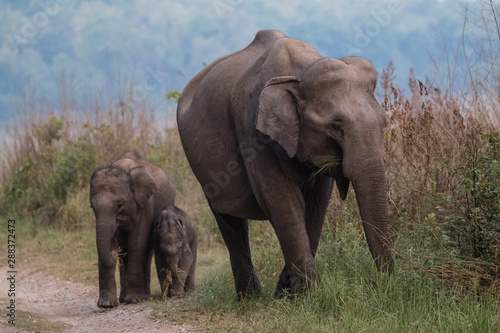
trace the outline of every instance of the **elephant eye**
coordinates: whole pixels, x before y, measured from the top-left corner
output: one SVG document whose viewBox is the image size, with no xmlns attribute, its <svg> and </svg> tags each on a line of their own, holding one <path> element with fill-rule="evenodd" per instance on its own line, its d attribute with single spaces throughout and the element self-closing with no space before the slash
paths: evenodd
<svg viewBox="0 0 500 333">
<path fill-rule="evenodd" d="M 122 201 L 118 201 L 117 206 L 118 209 L 121 209 L 123 206 L 123 202 Z"/>
<path fill-rule="evenodd" d="M 331 123 L 329 129 L 327 130 L 332 137 L 336 140 L 339 141 L 343 141 L 344 137 L 344 132 L 342 124 L 342 122 L 337 120 Z"/>
<path fill-rule="evenodd" d="M 340 122 L 333 122 L 331 125 L 332 129 L 336 131 L 341 131 L 342 129 L 341 124 L 340 126 Z"/>
</svg>

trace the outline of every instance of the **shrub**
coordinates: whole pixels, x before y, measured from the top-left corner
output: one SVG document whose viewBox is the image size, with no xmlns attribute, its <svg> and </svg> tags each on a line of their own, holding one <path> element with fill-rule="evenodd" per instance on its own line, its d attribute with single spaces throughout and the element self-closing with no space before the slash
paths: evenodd
<svg viewBox="0 0 500 333">
<path fill-rule="evenodd" d="M 427 267 L 440 266 L 444 263 L 453 262 L 463 272 L 468 271 L 469 267 L 481 267 L 489 274 L 499 276 L 499 239 L 500 169 L 499 160 L 500 136 L 495 130 L 495 121 L 488 121 L 493 115 L 483 104 L 460 101 L 458 97 L 454 97 L 433 86 L 428 79 L 425 85 L 411 74 L 409 80 L 410 96 L 405 96 L 402 90 L 392 85 L 393 71 L 389 68 L 383 71 L 381 80 L 386 94 L 382 104 L 386 111 L 388 122 L 384 135 L 386 169 L 388 177 L 389 211 L 389 221 L 398 255 L 408 263 L 423 265 Z M 475 275 L 470 272 L 469 277 Z"/>
<path fill-rule="evenodd" d="M 462 164 L 450 173 L 456 182 L 456 187 L 452 193 L 445 197 L 447 203 L 451 209 L 452 214 L 447 217 L 450 233 L 461 251 L 462 255 L 485 260 L 500 265 L 500 138 L 500 132 L 489 133 L 484 132 L 476 135 L 482 137 L 471 145 L 466 146 L 462 154 Z"/>
</svg>

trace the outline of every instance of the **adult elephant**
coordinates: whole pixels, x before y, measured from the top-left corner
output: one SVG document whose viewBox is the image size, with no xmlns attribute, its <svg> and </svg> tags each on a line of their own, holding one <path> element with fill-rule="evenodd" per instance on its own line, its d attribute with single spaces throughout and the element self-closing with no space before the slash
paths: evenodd
<svg viewBox="0 0 500 333">
<path fill-rule="evenodd" d="M 121 255 L 122 265 L 120 265 L 120 282 L 121 288 L 119 302 L 134 303 L 150 298 L 151 261 L 153 250 L 152 227 L 153 223 L 158 217 L 163 208 L 174 203 L 175 197 L 175 188 L 164 172 L 157 166 L 140 157 L 136 152 L 129 151 L 109 166 L 95 170 L 90 181 L 90 202 L 96 216 L 96 239 L 98 254 L 99 284 L 99 297 L 97 305 L 105 308 L 118 306 L 115 276 L 115 272 L 117 257 Z"/>
<path fill-rule="evenodd" d="M 316 278 L 314 259 L 329 200 L 335 181 L 342 200 L 346 197 L 350 181 L 354 187 L 369 247 L 379 269 L 390 271 L 394 268 L 387 231 L 387 206 L 386 179 L 383 160 L 382 130 L 385 122 L 385 114 L 373 95 L 378 74 L 367 59 L 352 57 L 340 59 L 324 58 L 309 44 L 288 37 L 276 30 L 264 30 L 258 32 L 252 43 L 243 50 L 218 59 L 198 73 L 186 86 L 179 100 L 177 118 L 181 140 L 191 167 L 202 186 L 229 252 L 237 292 L 240 297 L 250 292 L 259 294 L 260 286 L 252 265 L 248 237 L 248 219 L 260 220 L 269 219 L 279 239 L 285 261 L 285 267 L 282 272 L 274 296 L 280 297 L 285 289 L 293 293 L 300 291 Z"/>
</svg>

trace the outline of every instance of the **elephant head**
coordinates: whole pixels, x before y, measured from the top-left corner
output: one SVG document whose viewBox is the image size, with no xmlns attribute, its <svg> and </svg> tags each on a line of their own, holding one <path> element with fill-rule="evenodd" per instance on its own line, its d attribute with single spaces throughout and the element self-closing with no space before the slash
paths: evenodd
<svg viewBox="0 0 500 333">
<path fill-rule="evenodd" d="M 290 157 L 295 157 L 304 164 L 335 178 L 341 198 L 345 200 L 350 181 L 355 191 L 369 247 L 378 267 L 388 271 L 392 270 L 393 264 L 387 232 L 387 199 L 386 178 L 383 159 L 383 128 L 385 121 L 385 114 L 373 95 L 378 73 L 367 59 L 351 57 L 342 59 L 324 58 L 315 62 L 307 68 L 301 76 L 283 76 L 270 79 L 266 84 L 260 95 L 256 128 L 281 145 Z"/>
<path fill-rule="evenodd" d="M 163 299 L 166 296 L 177 296 L 184 292 L 184 284 L 179 282 L 179 266 L 180 261 L 183 254 L 183 249 L 186 243 L 186 233 L 185 228 L 186 222 L 181 214 L 178 214 L 174 206 L 170 206 L 161 212 L 159 217 L 155 222 L 154 229 L 155 258 Z"/>
<path fill-rule="evenodd" d="M 90 184 L 90 201 L 96 217 L 96 224 L 97 246 L 99 261 L 103 266 L 108 268 L 115 265 L 115 260 L 111 257 L 112 244 L 116 231 L 120 229 L 128 232 L 134 229 L 135 224 L 139 223 L 141 211 L 148 205 L 149 198 L 154 194 L 157 189 L 156 183 L 145 167 L 141 166 L 134 166 L 128 170 L 119 165 L 113 165 L 109 167 L 98 169 L 93 173 Z"/>
</svg>

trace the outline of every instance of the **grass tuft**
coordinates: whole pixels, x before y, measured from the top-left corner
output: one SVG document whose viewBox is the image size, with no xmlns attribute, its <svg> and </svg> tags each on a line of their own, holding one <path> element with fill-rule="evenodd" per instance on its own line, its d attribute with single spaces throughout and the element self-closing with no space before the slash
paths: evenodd
<svg viewBox="0 0 500 333">
<path fill-rule="evenodd" d="M 328 171 L 331 175 L 332 174 L 336 167 L 341 167 L 342 165 L 341 160 L 339 157 L 335 156 L 325 156 L 321 162 L 319 168 L 315 175 L 321 174 Z"/>
</svg>

